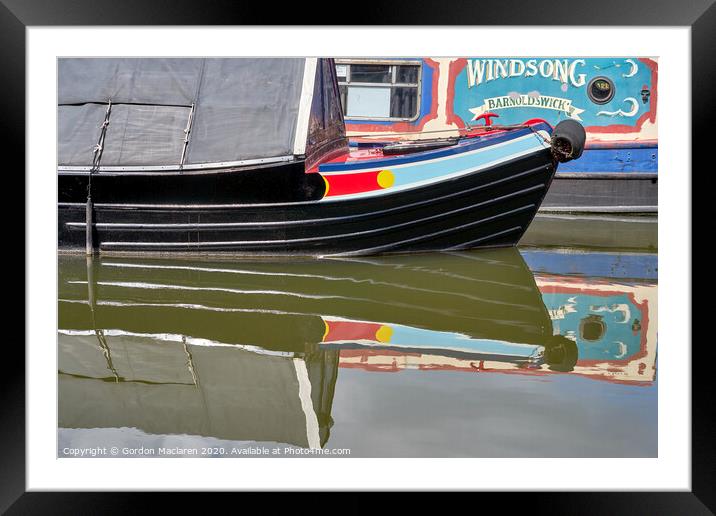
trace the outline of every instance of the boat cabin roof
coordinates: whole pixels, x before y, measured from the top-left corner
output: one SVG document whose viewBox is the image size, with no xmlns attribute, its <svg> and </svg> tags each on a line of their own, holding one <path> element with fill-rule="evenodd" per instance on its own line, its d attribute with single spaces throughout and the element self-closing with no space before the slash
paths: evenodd
<svg viewBox="0 0 716 516">
<path fill-rule="evenodd" d="M 334 65 L 330 59 L 297 58 L 64 58 L 58 60 L 58 122 L 59 164 L 61 169 L 185 169 L 252 166 L 299 159 L 324 147 L 328 140 L 346 140 Z"/>
</svg>

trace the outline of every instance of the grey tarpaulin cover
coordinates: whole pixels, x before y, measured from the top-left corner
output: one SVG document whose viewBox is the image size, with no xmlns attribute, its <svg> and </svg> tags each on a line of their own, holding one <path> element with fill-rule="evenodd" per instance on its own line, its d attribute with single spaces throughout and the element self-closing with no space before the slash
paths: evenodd
<svg viewBox="0 0 716 516">
<path fill-rule="evenodd" d="M 101 166 L 179 166 L 184 151 L 184 165 L 229 162 L 293 155 L 302 88 L 305 58 L 63 58 L 58 60 L 58 165 L 77 166 L 92 166 L 94 148 L 98 141 L 108 102 L 112 104 L 101 159 Z M 188 144 L 184 150 L 185 129 L 191 126 Z"/>
</svg>

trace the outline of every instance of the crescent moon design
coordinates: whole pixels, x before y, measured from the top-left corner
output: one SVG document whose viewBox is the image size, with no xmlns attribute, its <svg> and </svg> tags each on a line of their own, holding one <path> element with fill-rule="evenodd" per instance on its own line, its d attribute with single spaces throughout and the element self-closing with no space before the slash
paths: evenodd
<svg viewBox="0 0 716 516">
<path fill-rule="evenodd" d="M 628 349 L 626 345 L 623 342 L 619 341 L 615 341 L 618 347 L 619 351 L 614 357 L 616 359 L 620 359 L 624 357 L 627 353 Z"/>
<path fill-rule="evenodd" d="M 638 71 L 638 67 L 637 63 L 633 60 L 632 59 L 628 59 L 624 61 L 630 64 L 631 65 L 631 69 L 628 73 L 624 74 L 622 74 L 622 77 L 627 78 L 634 76 Z"/>
<path fill-rule="evenodd" d="M 631 107 L 628 112 L 621 109 L 614 111 L 599 111 L 596 116 L 606 116 L 617 117 L 615 116 L 624 117 L 632 117 L 638 112 L 639 108 L 638 102 L 634 97 L 625 98 L 623 102 L 630 103 Z"/>
</svg>

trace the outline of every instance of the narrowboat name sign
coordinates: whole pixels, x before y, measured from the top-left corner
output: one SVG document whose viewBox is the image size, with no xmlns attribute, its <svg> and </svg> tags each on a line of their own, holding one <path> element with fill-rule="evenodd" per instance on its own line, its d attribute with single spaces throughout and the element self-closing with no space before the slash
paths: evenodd
<svg viewBox="0 0 716 516">
<path fill-rule="evenodd" d="M 484 113 L 496 110 L 512 108 L 523 108 L 528 107 L 542 109 L 548 109 L 562 112 L 574 120 L 581 121 L 579 114 L 585 111 L 573 105 L 571 99 L 562 98 L 551 96 L 544 96 L 537 93 L 533 94 L 519 94 L 515 93 L 509 95 L 487 98 L 482 105 L 468 109 L 475 116 L 471 120 L 476 120 Z"/>
<path fill-rule="evenodd" d="M 491 81 L 501 78 L 516 77 L 532 77 L 537 75 L 565 83 L 570 83 L 575 87 L 580 87 L 586 84 L 587 73 L 576 73 L 578 66 L 583 68 L 586 64 L 585 59 L 576 59 L 572 60 L 566 59 L 545 59 L 541 60 L 535 59 L 467 59 L 467 80 L 468 88 L 479 85 L 484 82 Z"/>
<path fill-rule="evenodd" d="M 656 142 L 657 61 L 653 58 L 589 57 L 518 57 L 496 58 L 469 57 L 457 59 L 450 63 L 450 76 L 446 93 L 448 105 L 448 120 L 459 125 L 473 122 L 483 114 L 492 111 L 499 115 L 499 125 L 519 124 L 533 118 L 541 118 L 554 125 L 565 119 L 577 120 L 586 127 L 588 139 L 627 143 L 637 140 Z"/>
</svg>

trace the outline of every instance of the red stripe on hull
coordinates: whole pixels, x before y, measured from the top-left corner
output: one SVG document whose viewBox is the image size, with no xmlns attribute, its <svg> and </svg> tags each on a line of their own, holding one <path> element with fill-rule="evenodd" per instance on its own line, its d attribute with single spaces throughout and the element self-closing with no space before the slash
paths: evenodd
<svg viewBox="0 0 716 516">
<path fill-rule="evenodd" d="M 328 185 L 328 190 L 325 197 L 359 193 L 378 190 L 382 189 L 378 183 L 377 177 L 380 171 L 373 171 L 369 172 L 364 172 L 349 174 L 340 174 L 332 176 L 328 175 L 324 177 Z"/>
</svg>

